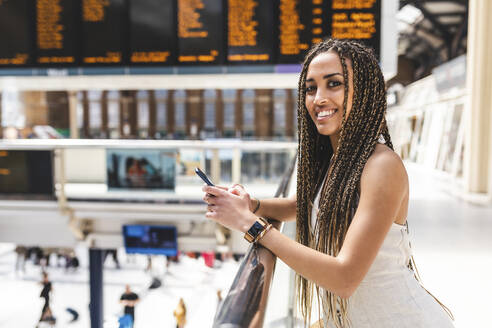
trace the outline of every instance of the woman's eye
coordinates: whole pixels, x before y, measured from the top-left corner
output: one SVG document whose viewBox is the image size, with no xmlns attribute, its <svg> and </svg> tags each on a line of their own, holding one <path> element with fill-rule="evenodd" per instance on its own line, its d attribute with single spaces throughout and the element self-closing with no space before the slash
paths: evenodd
<svg viewBox="0 0 492 328">
<path fill-rule="evenodd" d="M 313 86 L 307 86 L 306 89 L 306 93 L 311 93 L 315 91 L 317 89 Z"/>
<path fill-rule="evenodd" d="M 328 81 L 328 87 L 337 87 L 343 84 L 341 83 L 343 82 L 338 81 Z"/>
</svg>

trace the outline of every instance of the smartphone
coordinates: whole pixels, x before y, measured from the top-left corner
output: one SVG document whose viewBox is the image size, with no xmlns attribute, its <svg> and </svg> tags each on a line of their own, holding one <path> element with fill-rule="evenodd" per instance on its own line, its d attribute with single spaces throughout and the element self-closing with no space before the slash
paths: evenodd
<svg viewBox="0 0 492 328">
<path fill-rule="evenodd" d="M 214 186 L 214 185 L 204 172 L 202 172 L 199 168 L 195 168 L 195 172 L 206 184 L 210 186 Z"/>
</svg>

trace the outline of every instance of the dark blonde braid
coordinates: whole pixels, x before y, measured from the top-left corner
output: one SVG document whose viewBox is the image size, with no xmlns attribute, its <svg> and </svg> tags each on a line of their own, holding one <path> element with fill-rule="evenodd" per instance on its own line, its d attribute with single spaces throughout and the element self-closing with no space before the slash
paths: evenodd
<svg viewBox="0 0 492 328">
<path fill-rule="evenodd" d="M 299 137 L 297 183 L 297 241 L 324 253 L 337 256 L 340 250 L 357 205 L 360 191 L 360 180 L 363 169 L 368 159 L 373 152 L 380 136 L 383 135 L 386 145 L 393 149 L 385 120 L 386 98 L 384 78 L 374 55 L 370 49 L 351 41 L 329 39 L 314 46 L 306 56 L 300 76 L 298 88 L 298 133 Z M 305 87 L 307 71 L 312 60 L 318 55 L 332 50 L 339 55 L 343 69 L 344 85 L 344 110 L 337 150 L 333 150 L 328 137 L 318 133 L 305 105 Z M 349 326 L 347 311 L 347 301 L 326 290 L 326 295 L 322 300 L 327 311 L 326 315 L 340 328 Z M 315 290 L 319 300 L 320 288 L 298 274 L 296 278 L 299 305 L 306 322 L 309 322 L 313 295 Z M 316 192 L 316 187 L 327 173 L 327 177 L 321 191 L 319 212 L 313 236 L 310 232 L 309 227 L 313 200 Z M 348 99 L 349 77 L 346 59 L 351 60 L 353 71 L 353 105 L 348 117 L 345 117 Z"/>
</svg>

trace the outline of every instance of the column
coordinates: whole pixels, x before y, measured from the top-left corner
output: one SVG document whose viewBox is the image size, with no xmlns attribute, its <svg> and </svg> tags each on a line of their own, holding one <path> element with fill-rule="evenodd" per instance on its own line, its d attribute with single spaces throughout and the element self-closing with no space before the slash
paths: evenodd
<svg viewBox="0 0 492 328">
<path fill-rule="evenodd" d="M 216 137 L 221 137 L 223 136 L 224 128 L 224 108 L 223 91 L 219 89 L 216 92 L 215 114 L 215 116 Z"/>
<path fill-rule="evenodd" d="M 148 133 L 148 137 L 152 139 L 156 139 L 157 125 L 157 108 L 155 95 L 155 91 L 153 90 L 148 90 L 148 108 L 149 112 Z"/>
<path fill-rule="evenodd" d="M 128 133 L 129 135 L 129 127 L 126 116 L 127 100 L 123 91 L 120 91 L 119 94 L 119 132 L 120 138 L 125 138 Z"/>
<path fill-rule="evenodd" d="M 90 291 L 90 301 L 89 306 L 90 314 L 91 328 L 103 328 L 103 250 L 99 249 L 89 249 Z"/>
<path fill-rule="evenodd" d="M 244 124 L 243 115 L 243 91 L 242 89 L 238 89 L 237 91 L 236 89 L 235 105 L 235 109 L 234 118 L 235 122 L 234 123 L 236 137 L 240 138 L 243 134 L 244 133 L 243 128 L 244 127 L 243 122 Z"/>
<path fill-rule="evenodd" d="M 130 127 L 130 137 L 133 138 L 138 138 L 138 121 L 137 100 L 137 92 L 133 90 L 128 92 L 129 101 L 128 104 L 128 115 Z"/>
<path fill-rule="evenodd" d="M 167 128 L 166 128 L 168 136 L 172 136 L 174 134 L 175 130 L 175 111 L 174 94 L 174 90 L 168 90 L 167 97 L 167 103 L 166 120 Z"/>
<path fill-rule="evenodd" d="M 294 120 L 296 116 L 295 113 L 295 107 L 294 105 L 296 102 L 293 95 L 293 90 L 291 89 L 286 89 L 286 93 L 285 114 L 285 121 L 286 127 L 285 135 L 288 137 L 293 138 L 294 136 Z"/>
<path fill-rule="evenodd" d="M 89 103 L 88 94 L 87 90 L 82 92 L 83 98 L 82 97 L 83 113 L 83 130 L 84 138 L 90 138 L 90 122 Z"/>
<path fill-rule="evenodd" d="M 492 1 L 470 0 L 469 5 L 468 32 L 467 57 L 467 78 L 468 102 L 464 112 L 465 122 L 464 179 L 465 192 L 485 195 L 492 199 L 492 134 L 490 130 L 492 126 L 492 85 L 492 63 L 490 59 L 490 52 L 492 41 L 492 22 L 489 17 L 492 10 Z"/>
<path fill-rule="evenodd" d="M 103 138 L 109 138 L 108 117 L 108 99 L 107 94 L 108 96 L 108 90 L 103 90 L 101 96 L 101 131 Z"/>
<path fill-rule="evenodd" d="M 77 92 L 75 91 L 69 91 L 68 93 L 69 109 L 69 118 L 70 134 L 70 138 L 74 139 L 78 139 L 79 137 L 78 125 L 77 114 L 77 104 L 78 106 Z"/>
</svg>

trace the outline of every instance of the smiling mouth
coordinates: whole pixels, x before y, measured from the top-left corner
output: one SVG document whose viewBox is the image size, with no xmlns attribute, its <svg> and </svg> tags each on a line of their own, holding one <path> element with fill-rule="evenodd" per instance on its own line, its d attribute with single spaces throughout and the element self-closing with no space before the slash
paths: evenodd
<svg viewBox="0 0 492 328">
<path fill-rule="evenodd" d="M 335 109 L 330 109 L 328 110 L 322 111 L 316 114 L 317 119 L 320 120 L 326 119 L 331 117 L 339 110 Z"/>
</svg>

